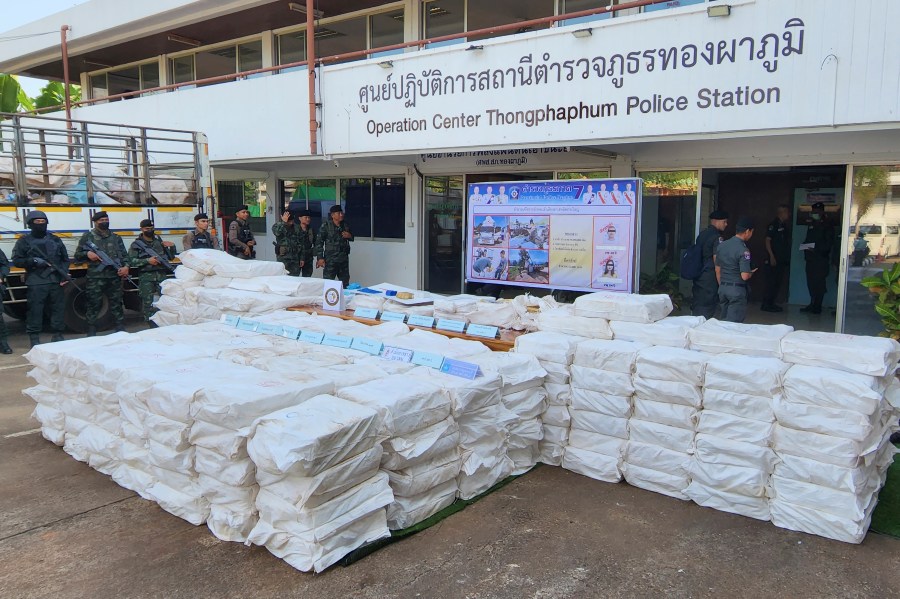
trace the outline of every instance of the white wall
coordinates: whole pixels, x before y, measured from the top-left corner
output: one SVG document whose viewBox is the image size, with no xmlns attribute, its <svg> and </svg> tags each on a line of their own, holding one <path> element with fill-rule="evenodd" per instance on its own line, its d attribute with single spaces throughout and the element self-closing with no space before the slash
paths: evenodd
<svg viewBox="0 0 900 599">
<path fill-rule="evenodd" d="M 72 116 L 77 119 L 200 131 L 206 133 L 209 139 L 210 161 L 217 162 L 293 157 L 309 155 L 309 132 L 308 103 L 306 99 L 307 75 L 305 70 L 270 76 L 265 76 L 224 84 L 155 94 L 134 99 L 76 108 Z"/>
</svg>

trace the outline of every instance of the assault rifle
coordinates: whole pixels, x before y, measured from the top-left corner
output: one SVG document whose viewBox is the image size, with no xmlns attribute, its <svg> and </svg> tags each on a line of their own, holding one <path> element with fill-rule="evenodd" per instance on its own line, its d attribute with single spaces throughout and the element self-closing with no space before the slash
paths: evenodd
<svg viewBox="0 0 900 599">
<path fill-rule="evenodd" d="M 124 266 L 120 260 L 114 260 L 104 251 L 91 241 L 86 241 L 85 246 L 86 248 L 94 253 L 100 258 L 100 262 L 106 267 L 111 267 L 117 270 Z M 126 275 L 124 278 L 128 280 L 133 286 L 138 287 L 137 283 L 133 279 L 130 275 Z"/>
<path fill-rule="evenodd" d="M 44 268 L 45 267 L 49 267 L 61 277 L 61 282 L 68 282 L 73 280 L 73 279 L 69 272 L 62 269 L 52 262 L 43 251 L 31 244 L 30 249 L 39 256 L 32 258 L 34 265 Z"/>
<path fill-rule="evenodd" d="M 142 239 L 138 238 L 132 243 L 149 258 L 154 258 L 163 266 L 171 272 L 175 272 L 175 266 L 164 257 L 157 252 L 149 245 L 145 243 Z"/>
</svg>

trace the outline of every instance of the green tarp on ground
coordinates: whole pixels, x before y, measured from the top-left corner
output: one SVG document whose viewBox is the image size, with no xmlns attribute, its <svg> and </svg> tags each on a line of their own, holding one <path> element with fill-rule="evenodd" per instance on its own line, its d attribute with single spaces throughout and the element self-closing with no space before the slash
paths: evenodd
<svg viewBox="0 0 900 599">
<path fill-rule="evenodd" d="M 900 459 L 896 459 L 889 470 L 886 483 L 879 495 L 879 499 L 871 521 L 870 531 L 900 538 Z"/>
</svg>

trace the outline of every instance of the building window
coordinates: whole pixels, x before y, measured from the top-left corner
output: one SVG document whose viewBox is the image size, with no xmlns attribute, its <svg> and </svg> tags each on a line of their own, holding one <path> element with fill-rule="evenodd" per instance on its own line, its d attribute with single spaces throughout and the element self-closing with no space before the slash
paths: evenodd
<svg viewBox="0 0 900 599">
<path fill-rule="evenodd" d="M 401 9 L 393 11 L 371 15 L 369 18 L 369 48 L 377 48 L 404 43 L 404 11 Z M 392 54 L 403 53 L 402 48 L 378 53 L 370 55 L 373 57 L 383 56 Z"/>
<path fill-rule="evenodd" d="M 560 0 L 559 14 L 564 14 L 599 8 L 621 3 L 621 1 L 609 0 Z M 570 25 L 610 18 L 614 13 L 602 13 L 604 14 L 593 15 L 564 20 L 559 22 L 561 26 L 566 25 Z"/>
<path fill-rule="evenodd" d="M 217 181 L 217 193 L 220 211 L 223 215 L 226 227 L 234 220 L 236 211 L 243 205 L 247 205 L 250 213 L 250 225 L 253 232 L 259 234 L 266 234 L 266 205 L 267 197 L 265 183 L 260 181 L 245 180 L 241 181 Z"/>
<path fill-rule="evenodd" d="M 120 68 L 96 74 L 90 76 L 91 97 L 96 99 L 160 86 L 159 73 L 159 62 L 154 62 Z"/>
<path fill-rule="evenodd" d="M 328 214 L 329 209 L 336 203 L 337 195 L 337 181 L 333 178 L 325 179 L 306 179 L 282 181 L 283 189 L 283 209 L 289 209 L 293 211 L 304 210 L 309 210 L 311 214 L 311 226 L 317 231 Z"/>
<path fill-rule="evenodd" d="M 406 204 L 405 179 L 401 177 L 381 177 L 377 178 L 344 178 L 340 179 L 341 204 L 345 212 L 345 221 L 356 238 L 363 238 L 390 240 L 405 239 L 405 210 Z"/>
<path fill-rule="evenodd" d="M 519 0 L 492 0 L 488 2 L 469 0 L 467 7 L 466 30 L 471 31 L 500 25 L 511 24 L 554 15 L 554 0 L 545 0 L 526 2 Z M 469 36 L 467 40 L 472 41 L 494 38 L 503 35 L 509 35 L 529 31 L 548 28 L 550 24 L 546 23 L 542 25 L 522 27 L 516 30 L 480 36 Z"/>
<path fill-rule="evenodd" d="M 465 8 L 466 0 L 425 0 L 422 7 L 423 23 L 423 34 L 426 39 L 465 32 L 465 22 Z M 463 42 L 465 40 L 459 39 L 429 44 L 429 47 L 436 47 Z"/>
<path fill-rule="evenodd" d="M 278 64 L 288 64 L 307 60 L 306 49 L 306 38 L 305 31 L 301 31 L 283 34 L 277 36 L 278 59 Z M 299 66 L 281 70 L 280 72 L 288 72 L 305 68 Z"/>
<path fill-rule="evenodd" d="M 672 8 L 691 5 L 704 3 L 707 0 L 672 0 L 659 4 L 644 6 L 643 9 L 644 12 L 652 12 Z"/>
<path fill-rule="evenodd" d="M 330 23 L 316 27 L 315 38 L 317 55 L 323 57 L 332 56 L 367 49 L 367 17 L 358 17 Z M 335 64 L 333 61 L 328 64 Z"/>
<path fill-rule="evenodd" d="M 186 83 L 197 80 L 223 76 L 245 71 L 262 68 L 262 40 L 255 40 L 247 42 L 198 51 L 193 54 L 170 58 L 170 69 L 173 83 Z"/>
</svg>

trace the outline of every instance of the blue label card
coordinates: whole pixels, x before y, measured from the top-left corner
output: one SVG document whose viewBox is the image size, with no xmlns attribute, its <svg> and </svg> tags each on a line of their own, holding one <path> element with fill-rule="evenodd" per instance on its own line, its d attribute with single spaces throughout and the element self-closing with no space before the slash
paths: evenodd
<svg viewBox="0 0 900 599">
<path fill-rule="evenodd" d="M 437 329 L 460 333 L 464 331 L 466 326 L 466 322 L 457 320 L 445 319 L 442 318 L 438 320 L 436 327 Z"/>
<path fill-rule="evenodd" d="M 324 337 L 324 333 L 311 331 L 301 331 L 298 340 L 315 344 L 322 344 Z"/>
<path fill-rule="evenodd" d="M 469 325 L 466 331 L 469 335 L 492 339 L 495 339 L 498 335 L 500 329 L 496 326 L 482 325 L 476 324 L 469 324 Z"/>
<path fill-rule="evenodd" d="M 251 331 L 256 331 L 259 325 L 260 324 L 256 321 L 241 318 L 238 323 L 236 328 L 240 330 Z"/>
<path fill-rule="evenodd" d="M 269 324 L 265 323 L 260 323 L 257 329 L 257 332 L 265 334 L 280 336 L 282 335 L 283 329 L 282 325 Z"/>
<path fill-rule="evenodd" d="M 380 319 L 383 321 L 391 321 L 404 322 L 406 318 L 406 315 L 402 313 L 385 311 L 381 315 Z"/>
<path fill-rule="evenodd" d="M 240 318 L 239 316 L 228 314 L 223 314 L 220 319 L 221 322 L 229 326 L 235 327 L 238 325 Z"/>
<path fill-rule="evenodd" d="M 336 335 L 324 335 L 322 342 L 323 345 L 336 347 L 343 348 L 350 348 L 353 341 L 353 337 L 348 337 Z"/>
<path fill-rule="evenodd" d="M 414 352 L 411 360 L 413 364 L 430 367 L 431 368 L 440 369 L 444 360 L 443 356 L 436 354 L 416 351 Z"/>
<path fill-rule="evenodd" d="M 282 337 L 294 340 L 298 339 L 301 333 L 300 329 L 294 327 L 286 326 L 282 326 Z"/>
<path fill-rule="evenodd" d="M 380 355 L 383 345 L 382 341 L 359 337 L 354 337 L 350 348 L 361 351 L 374 355 Z"/>
<path fill-rule="evenodd" d="M 478 376 L 480 370 L 479 365 L 446 358 L 440 368 L 441 372 L 451 375 L 473 380 Z"/>
<path fill-rule="evenodd" d="M 413 350 L 389 346 L 386 346 L 381 355 L 382 358 L 390 361 L 395 361 L 407 363 L 411 362 L 414 353 Z"/>
<path fill-rule="evenodd" d="M 434 319 L 433 317 L 418 315 L 410 315 L 407 321 L 408 325 L 428 328 L 432 328 L 434 325 Z"/>
<path fill-rule="evenodd" d="M 373 319 L 377 319 L 378 315 L 378 310 L 373 308 L 357 308 L 354 312 L 354 317 L 363 318 Z"/>
</svg>

